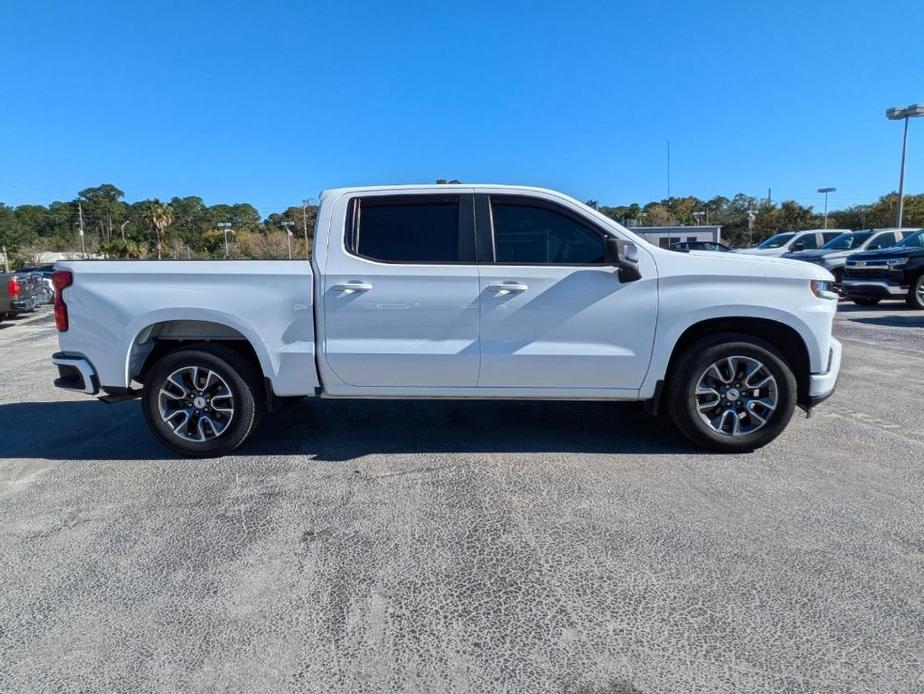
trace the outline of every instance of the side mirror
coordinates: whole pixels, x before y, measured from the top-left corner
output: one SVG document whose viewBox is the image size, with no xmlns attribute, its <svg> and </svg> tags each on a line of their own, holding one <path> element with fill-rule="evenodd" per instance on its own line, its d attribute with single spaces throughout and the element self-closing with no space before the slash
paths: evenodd
<svg viewBox="0 0 924 694">
<path fill-rule="evenodd" d="M 804 250 L 805 245 L 804 241 L 800 239 L 794 242 L 790 247 L 790 252 L 796 252 Z"/>
<path fill-rule="evenodd" d="M 621 282 L 631 282 L 640 279 L 641 275 L 638 266 L 639 260 L 638 249 L 635 244 L 613 237 L 607 237 L 605 244 L 605 262 L 619 269 L 619 277 Z"/>
</svg>

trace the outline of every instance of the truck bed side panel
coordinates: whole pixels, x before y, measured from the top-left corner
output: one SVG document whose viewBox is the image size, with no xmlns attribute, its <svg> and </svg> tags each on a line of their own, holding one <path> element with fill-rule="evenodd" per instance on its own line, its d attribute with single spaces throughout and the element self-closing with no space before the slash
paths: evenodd
<svg viewBox="0 0 924 694">
<path fill-rule="evenodd" d="M 84 355 L 95 365 L 102 386 L 128 387 L 137 364 L 129 366 L 135 344 L 145 342 L 152 326 L 171 321 L 197 321 L 217 324 L 241 334 L 253 347 L 265 376 L 271 380 L 274 392 L 280 396 L 313 394 L 318 385 L 314 348 L 313 293 L 312 271 L 307 261 L 74 261 L 58 263 L 58 268 L 73 271 L 74 284 L 63 292 L 70 320 L 70 330 L 60 335 L 61 350 Z"/>
</svg>

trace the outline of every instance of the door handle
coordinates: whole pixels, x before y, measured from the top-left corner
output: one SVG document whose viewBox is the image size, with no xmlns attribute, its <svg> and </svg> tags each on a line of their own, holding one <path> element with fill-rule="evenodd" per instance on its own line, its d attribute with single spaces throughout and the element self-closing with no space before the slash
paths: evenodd
<svg viewBox="0 0 924 694">
<path fill-rule="evenodd" d="M 332 286 L 332 290 L 340 292 L 365 292 L 373 289 L 373 285 L 371 283 L 360 281 L 351 281 L 344 284 L 337 284 Z"/>
<path fill-rule="evenodd" d="M 513 281 L 506 281 L 500 284 L 490 285 L 486 288 L 491 292 L 499 294 L 524 292 L 528 290 L 528 285 Z"/>
</svg>

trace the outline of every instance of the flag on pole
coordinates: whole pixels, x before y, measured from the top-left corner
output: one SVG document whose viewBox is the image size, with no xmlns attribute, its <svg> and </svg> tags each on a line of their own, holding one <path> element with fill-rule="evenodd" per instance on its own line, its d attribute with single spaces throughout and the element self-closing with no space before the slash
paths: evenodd
<svg viewBox="0 0 924 694">
<path fill-rule="evenodd" d="M 286 231 L 289 238 L 293 238 L 293 234 L 290 227 L 286 227 Z"/>
</svg>

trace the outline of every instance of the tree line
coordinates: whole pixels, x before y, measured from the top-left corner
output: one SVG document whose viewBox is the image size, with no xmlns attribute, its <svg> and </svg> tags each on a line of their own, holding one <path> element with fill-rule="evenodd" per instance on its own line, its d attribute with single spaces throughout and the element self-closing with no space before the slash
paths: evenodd
<svg viewBox="0 0 924 694">
<path fill-rule="evenodd" d="M 150 199 L 129 203 L 124 200 L 124 192 L 111 183 L 80 190 L 73 200 L 66 202 L 56 201 L 47 206 L 31 204 L 11 207 L 0 202 L 0 245 L 5 246 L 15 265 L 34 264 L 43 252 L 52 251 L 131 259 L 217 259 L 227 257 L 256 259 L 288 258 L 307 258 L 318 206 L 311 202 L 291 207 L 263 218 L 255 207 L 248 203 L 206 205 L 198 196 L 174 197 L 168 201 Z"/>
<path fill-rule="evenodd" d="M 30 204 L 13 207 L 0 203 L 0 243 L 16 265 L 34 264 L 45 251 L 94 254 L 114 258 L 216 259 L 225 257 L 262 259 L 290 257 L 305 258 L 310 253 L 317 207 L 312 201 L 261 217 L 259 211 L 249 203 L 206 205 L 200 196 L 174 197 L 168 201 L 149 199 L 131 203 L 124 201 L 124 191 L 109 183 L 81 190 L 73 200 L 42 205 Z M 731 198 L 716 196 L 706 201 L 692 196 L 668 198 L 643 204 L 601 205 L 592 199 L 586 202 L 607 216 L 627 225 L 649 226 L 721 224 L 723 239 L 732 246 L 745 246 L 778 232 L 822 227 L 822 215 L 810 207 L 791 201 L 774 202 L 739 193 Z M 890 193 L 871 203 L 828 212 L 828 227 L 856 229 L 893 226 L 898 194 Z M 924 226 L 924 194 L 905 197 L 904 226 Z"/>
</svg>

